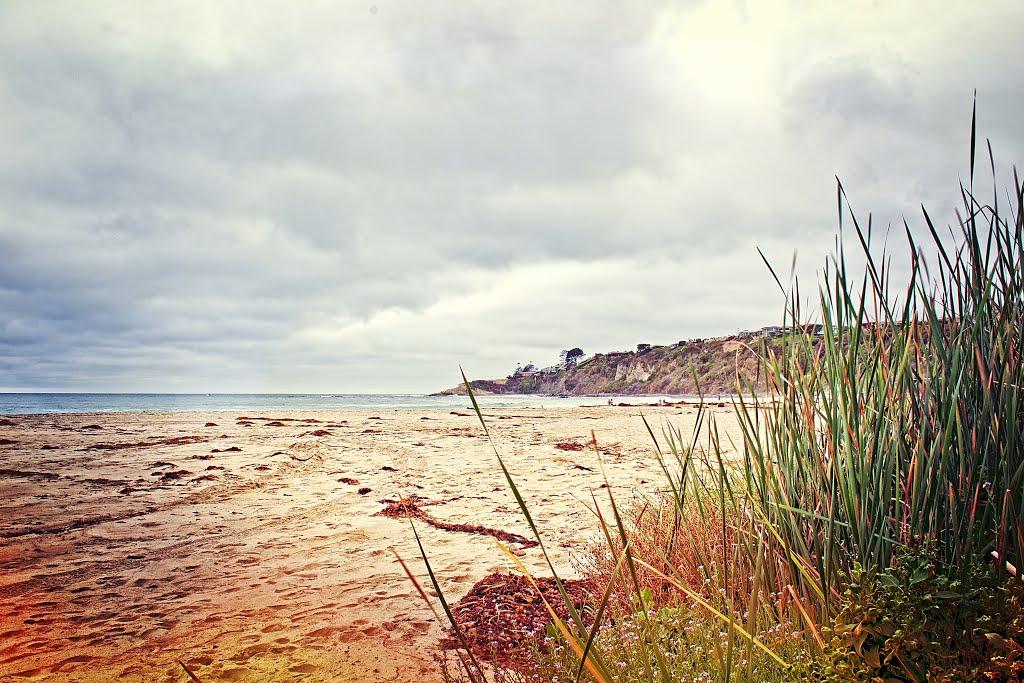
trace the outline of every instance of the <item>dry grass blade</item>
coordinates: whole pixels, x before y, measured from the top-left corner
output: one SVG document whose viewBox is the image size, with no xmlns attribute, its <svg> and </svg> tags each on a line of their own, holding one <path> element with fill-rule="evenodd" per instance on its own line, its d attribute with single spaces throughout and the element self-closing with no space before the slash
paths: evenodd
<svg viewBox="0 0 1024 683">
<path fill-rule="evenodd" d="M 460 652 L 459 657 L 467 674 L 474 683 L 486 683 L 486 678 L 480 665 L 476 658 L 462 629 L 455 618 L 450 608 L 436 577 L 414 523 L 410 516 L 409 522 L 431 582 L 440 603 L 450 625 L 465 653 L 465 659 Z M 420 594 L 427 602 L 435 616 L 438 616 L 427 596 L 403 561 L 399 559 L 408 576 L 412 579 Z"/>
<path fill-rule="evenodd" d="M 643 560 L 635 559 L 635 562 L 669 582 L 720 621 L 738 633 L 769 656 L 783 667 L 789 667 L 788 663 L 780 657 L 771 649 L 728 616 L 719 611 L 698 593 Z"/>
<path fill-rule="evenodd" d="M 202 683 L 200 679 L 191 671 L 185 663 L 179 660 L 177 662 L 185 672 L 189 679 L 193 683 Z"/>
<path fill-rule="evenodd" d="M 552 607 L 540 589 L 532 575 L 522 562 L 505 546 L 497 541 L 498 547 L 507 557 L 511 559 L 518 569 L 534 588 L 542 600 L 552 620 L 559 632 L 585 666 L 587 670 L 594 678 L 597 683 L 609 683 L 613 680 L 601 666 L 591 658 L 584 657 L 585 648 L 581 645 L 578 637 L 571 632 Z"/>
<path fill-rule="evenodd" d="M 471 403 L 507 483 L 539 546 L 565 605 L 578 631 L 585 635 L 587 631 L 586 627 L 567 592 L 550 557 L 539 530 L 520 491 L 505 462 L 491 436 L 471 385 L 464 371 L 460 368 L 467 393 L 471 400 Z"/>
</svg>

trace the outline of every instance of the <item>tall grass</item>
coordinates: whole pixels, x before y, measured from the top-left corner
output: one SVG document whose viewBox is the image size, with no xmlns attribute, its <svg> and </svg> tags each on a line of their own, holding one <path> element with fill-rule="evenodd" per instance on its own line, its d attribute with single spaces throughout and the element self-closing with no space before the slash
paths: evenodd
<svg viewBox="0 0 1024 683">
<path fill-rule="evenodd" d="M 745 434 L 744 484 L 759 517 L 771 526 L 770 551 L 788 559 L 788 573 L 805 598 L 828 612 L 838 584 L 854 566 L 884 569 L 905 546 L 927 543 L 935 547 L 938 561 L 948 567 L 963 567 L 991 559 L 997 572 L 1014 571 L 1024 558 L 1024 340 L 1024 242 L 1022 236 L 1024 193 L 1015 171 L 1008 216 L 996 192 L 991 203 L 982 203 L 973 192 L 975 129 L 972 121 L 970 186 L 961 187 L 962 208 L 946 239 L 922 206 L 929 237 L 922 243 L 904 226 L 911 267 L 906 283 L 894 288 L 889 256 L 874 254 L 872 228 L 848 213 L 861 250 L 864 276 L 854 278 L 843 249 L 824 271 L 819 306 L 822 337 L 806 334 L 797 296 L 790 291 L 787 324 L 791 333 L 778 351 L 767 346 L 762 367 L 772 388 L 766 400 L 750 392 L 737 404 Z M 841 227 L 847 196 L 839 185 Z M 995 167 L 989 146 L 989 159 L 995 186 Z"/>
<path fill-rule="evenodd" d="M 969 185 L 962 187 L 956 226 L 941 232 L 922 206 L 924 241 L 903 224 L 910 265 L 898 287 L 890 253 L 878 251 L 870 217 L 864 226 L 850 210 L 842 185 L 838 189 L 840 236 L 837 252 L 823 271 L 818 301 L 809 314 L 801 306 L 798 287 L 784 288 L 787 332 L 780 343 L 762 346 L 760 366 L 768 392 L 757 394 L 753 384 L 741 385 L 734 405 L 743 435 L 740 458 L 726 459 L 713 414 L 701 407 L 693 434 L 647 425 L 668 486 L 665 498 L 641 509 L 621 509 L 608 487 L 607 514 L 598 517 L 605 541 L 591 572 L 600 596 L 593 622 L 585 622 L 562 590 L 570 619 L 564 624 L 550 607 L 554 640 L 564 646 L 536 656 L 544 679 L 578 681 L 843 680 L 861 670 L 884 678 L 899 667 L 894 680 L 924 680 L 933 659 L 917 664 L 911 648 L 885 647 L 896 627 L 871 628 L 867 618 L 851 626 L 849 642 L 828 636 L 857 615 L 859 589 L 902 615 L 915 612 L 913 586 L 928 587 L 927 600 L 976 600 L 979 591 L 962 588 L 982 573 L 996 581 L 1016 573 L 1024 558 L 1024 340 L 1024 189 L 1014 170 L 1012 192 L 983 203 L 974 193 L 976 134 L 972 118 Z M 556 580 L 558 575 L 512 474 L 493 441 L 496 458 Z M 885 576 L 891 586 L 910 586 L 897 601 L 871 592 L 875 576 Z M 484 669 L 466 656 L 466 677 L 485 681 Z M 866 662 L 864 670 L 847 665 L 843 647 Z M 975 634 L 973 622 L 939 631 Z M 486 424 L 467 380 L 466 387 L 488 439 Z M 851 229 L 856 248 L 848 249 L 841 233 Z M 925 556 L 928 563 L 910 564 L 904 558 Z M 996 186 L 995 164 L 989 147 L 989 166 Z"/>
</svg>

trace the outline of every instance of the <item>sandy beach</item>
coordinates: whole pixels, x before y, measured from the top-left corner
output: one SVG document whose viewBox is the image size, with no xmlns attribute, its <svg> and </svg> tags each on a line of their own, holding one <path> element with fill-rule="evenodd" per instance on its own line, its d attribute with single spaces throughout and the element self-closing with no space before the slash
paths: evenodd
<svg viewBox="0 0 1024 683">
<path fill-rule="evenodd" d="M 326 680 L 427 682 L 439 679 L 433 657 L 443 633 L 392 555 L 392 548 L 423 573 L 408 521 L 377 515 L 391 501 L 414 494 L 429 503 L 429 515 L 445 523 L 478 525 L 525 536 L 530 534 L 472 411 L 405 409 L 247 413 L 123 413 L 11 416 L 0 426 L 0 680 L 185 680 L 181 659 L 204 681 Z M 487 410 L 488 423 L 497 444 L 525 493 L 558 567 L 572 576 L 572 555 L 596 536 L 595 518 L 583 507 L 604 483 L 593 449 L 565 450 L 567 444 L 585 444 L 595 431 L 611 483 L 620 500 L 656 494 L 663 481 L 638 407 Z M 490 572 L 514 570 L 489 536 L 418 524 L 447 596 L 455 600 Z M 680 406 L 643 408 L 655 426 L 667 418 L 688 431 L 696 410 Z M 546 575 L 540 550 L 511 545 L 529 568 Z M 715 408 L 722 432 L 737 438 L 731 407 Z"/>
</svg>

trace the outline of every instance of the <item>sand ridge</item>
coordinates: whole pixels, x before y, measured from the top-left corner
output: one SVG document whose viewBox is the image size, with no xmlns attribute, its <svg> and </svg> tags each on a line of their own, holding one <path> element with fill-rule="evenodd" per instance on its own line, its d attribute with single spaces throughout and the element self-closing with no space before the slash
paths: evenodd
<svg viewBox="0 0 1024 683">
<path fill-rule="evenodd" d="M 437 681 L 433 654 L 443 634 L 391 553 L 391 547 L 423 573 L 408 521 L 378 514 L 403 497 L 429 502 L 429 517 L 440 524 L 417 523 L 445 593 L 456 599 L 489 573 L 511 569 L 488 535 L 472 528 L 499 530 L 510 538 L 530 536 L 475 416 L 468 411 L 404 409 L 246 413 L 101 414 L 10 416 L 0 429 L 0 664 L 0 680 L 186 680 L 177 660 L 184 661 L 204 681 L 294 680 Z M 557 444 L 586 443 L 596 431 L 612 486 L 621 497 L 655 494 L 663 482 L 637 408 L 488 409 L 490 430 L 529 502 L 555 561 L 571 575 L 571 549 L 593 538 L 597 530 L 583 506 L 604 484 L 597 457 L 591 449 L 571 450 Z M 655 421 L 668 417 L 685 430 L 693 424 L 693 408 L 644 408 Z M 546 574 L 539 549 L 512 542 L 513 549 L 534 572 Z M 730 408 L 716 409 L 725 432 L 737 436 Z"/>
</svg>

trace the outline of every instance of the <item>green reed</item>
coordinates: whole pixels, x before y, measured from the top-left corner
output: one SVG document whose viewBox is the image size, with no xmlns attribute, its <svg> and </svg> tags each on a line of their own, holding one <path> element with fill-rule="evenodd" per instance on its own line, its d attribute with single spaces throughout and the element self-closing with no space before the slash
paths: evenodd
<svg viewBox="0 0 1024 683">
<path fill-rule="evenodd" d="M 864 226 L 848 208 L 845 190 L 838 185 L 840 233 L 836 255 L 826 263 L 812 315 L 804 315 L 798 285 L 785 289 L 785 335 L 760 347 L 760 382 L 738 378 L 735 406 L 743 437 L 738 458 L 728 458 L 712 413 L 701 405 L 692 435 L 666 424 L 659 434 L 645 421 L 666 481 L 666 496 L 647 511 L 623 510 L 607 486 L 609 516 L 594 505 L 605 541 L 604 562 L 592 574 L 600 596 L 593 620 L 580 615 L 562 588 L 568 624 L 551 614 L 562 649 L 536 657 L 544 680 L 573 681 L 805 680 L 809 671 L 833 673 L 819 662 L 830 647 L 823 635 L 841 610 L 844 591 L 862 570 L 884 572 L 913 550 L 925 548 L 947 576 L 988 564 L 993 576 L 1015 575 L 1024 560 L 1024 340 L 1024 189 L 1014 169 L 1012 191 L 984 202 L 974 193 L 976 130 L 972 119 L 969 180 L 955 226 L 941 232 L 922 206 L 925 240 L 902 226 L 910 263 L 904 272 L 894 269 L 890 251 L 878 250 L 871 219 Z M 511 471 L 494 442 L 494 454 L 556 580 L 559 576 Z M 466 677 L 477 682 L 490 677 L 471 654 L 462 654 Z M 464 382 L 485 434 L 491 437 L 468 380 Z M 443 597 L 442 605 L 459 640 L 464 641 Z M 855 248 L 847 247 L 843 233 L 852 230 Z M 997 186 L 994 160 L 988 147 L 993 186 Z M 421 547 L 434 588 L 440 590 Z"/>
<path fill-rule="evenodd" d="M 972 121 L 970 186 L 961 187 L 962 203 L 956 226 L 944 237 L 922 206 L 928 237 L 922 242 L 903 224 L 910 259 L 909 274 L 897 289 L 888 253 L 875 254 L 871 222 L 864 227 L 847 208 L 846 194 L 839 185 L 840 226 L 847 215 L 852 219 L 864 275 L 854 277 L 844 246 L 825 268 L 819 301 L 820 329 L 812 330 L 802 319 L 796 286 L 787 297 L 787 334 L 779 348 L 765 347 L 762 366 L 771 390 L 762 397 L 748 390 L 738 404 L 745 435 L 744 480 L 756 511 L 778 535 L 770 539 L 773 552 L 786 559 L 788 575 L 806 597 L 827 611 L 838 586 L 855 563 L 865 568 L 888 568 L 901 547 L 934 544 L 940 562 L 951 569 L 991 561 L 996 572 L 1016 571 L 1024 552 L 1024 375 L 1022 331 L 1024 315 L 1024 190 L 1014 170 L 1014 189 L 1004 205 L 995 191 L 991 203 L 982 203 L 973 192 L 975 129 Z M 997 178 L 989 146 L 993 185 Z"/>
</svg>

